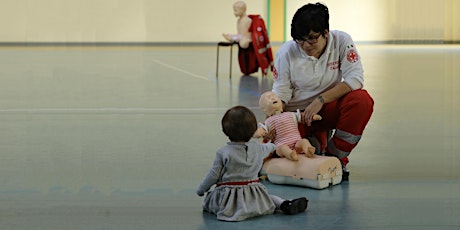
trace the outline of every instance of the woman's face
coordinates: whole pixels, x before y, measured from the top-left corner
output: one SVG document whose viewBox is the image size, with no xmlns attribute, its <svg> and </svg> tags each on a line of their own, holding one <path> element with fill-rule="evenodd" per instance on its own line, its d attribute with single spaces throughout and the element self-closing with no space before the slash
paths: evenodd
<svg viewBox="0 0 460 230">
<path fill-rule="evenodd" d="M 301 40 L 296 40 L 297 44 L 310 56 L 315 56 L 313 57 L 319 58 L 324 51 L 325 48 L 327 44 L 328 32 L 328 30 L 326 30 L 323 36 L 321 33 L 310 31 L 309 35 L 305 37 Z"/>
</svg>

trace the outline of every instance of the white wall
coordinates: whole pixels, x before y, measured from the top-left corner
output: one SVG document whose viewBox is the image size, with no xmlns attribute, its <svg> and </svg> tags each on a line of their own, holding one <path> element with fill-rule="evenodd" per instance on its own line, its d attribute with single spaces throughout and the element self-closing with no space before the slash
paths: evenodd
<svg viewBox="0 0 460 230">
<path fill-rule="evenodd" d="M 330 28 L 333 29 L 343 30 L 351 34 L 354 39 L 358 41 L 369 41 L 373 42 L 384 41 L 410 40 L 435 41 L 445 40 L 452 41 L 460 41 L 460 18 L 458 14 L 460 11 L 460 1 L 456 0 L 349 0 L 345 1 L 341 0 L 321 0 L 328 6 L 330 13 Z M 291 19 L 297 9 L 305 3 L 302 1 L 292 0 L 288 0 L 288 18 Z M 290 21 L 287 22 L 286 31 L 289 38 L 289 29 Z M 308 2 L 317 2 L 318 1 L 305 1 Z"/>
<path fill-rule="evenodd" d="M 226 32 L 236 32 L 236 19 L 233 14 L 233 0 L 202 0 L 198 1 L 182 0 L 37 0 L 0 0 L 0 42 L 205 42 L 221 40 L 221 33 Z M 248 13 L 260 14 L 266 18 L 266 1 L 247 1 Z"/>
<path fill-rule="evenodd" d="M 458 0 L 446 0 L 445 8 L 444 21 L 445 26 L 444 35 L 445 39 L 451 41 L 460 40 L 460 13 L 459 15 L 460 9 L 460 1 Z"/>
<path fill-rule="evenodd" d="M 233 14 L 232 5 L 235 0 L 202 0 L 198 1 L 184 0 L 0 0 L 0 42 L 173 42 L 214 42 L 222 40 L 222 32 L 236 32 L 236 19 Z M 460 1 L 455 0 L 321 0 L 329 7 L 331 17 L 330 21 L 331 29 L 344 30 L 351 34 L 356 41 L 426 40 L 439 40 L 460 41 Z M 246 0 L 249 14 L 261 14 L 267 21 L 267 0 Z M 306 3 L 317 1 L 286 0 L 287 9 L 286 30 L 287 38 L 290 38 L 289 30 L 291 18 L 297 8 Z"/>
<path fill-rule="evenodd" d="M 428 40 L 444 40 L 444 35 L 445 26 L 444 22 L 445 8 L 446 1 L 436 1 L 432 0 L 428 1 L 410 0 L 390 0 L 391 17 L 389 19 L 391 27 L 390 32 L 396 40 L 413 40 L 417 39 Z"/>
<path fill-rule="evenodd" d="M 320 0 L 329 8 L 330 18 L 330 30 L 340 30 L 345 31 L 351 35 L 356 41 L 385 41 L 391 39 L 388 26 L 388 17 L 387 12 L 389 12 L 387 0 L 349 0 L 345 1 L 341 0 Z M 287 37 L 290 38 L 290 26 L 292 18 L 298 8 L 307 3 L 315 3 L 319 1 L 309 1 L 287 0 L 287 19 L 288 17 L 286 28 Z"/>
</svg>

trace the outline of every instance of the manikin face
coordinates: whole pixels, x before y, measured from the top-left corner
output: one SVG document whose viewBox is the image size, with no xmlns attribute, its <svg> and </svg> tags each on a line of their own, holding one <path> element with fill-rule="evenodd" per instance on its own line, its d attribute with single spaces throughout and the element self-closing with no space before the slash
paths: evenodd
<svg viewBox="0 0 460 230">
<path fill-rule="evenodd" d="M 243 15 L 245 11 L 243 3 L 239 2 L 238 2 L 233 5 L 233 9 L 235 17 L 239 17 Z"/>
<path fill-rule="evenodd" d="M 283 105 L 281 99 L 274 93 L 270 91 L 268 91 L 261 95 L 259 102 L 260 107 L 265 115 L 270 116 L 280 113 L 283 111 Z"/>
</svg>

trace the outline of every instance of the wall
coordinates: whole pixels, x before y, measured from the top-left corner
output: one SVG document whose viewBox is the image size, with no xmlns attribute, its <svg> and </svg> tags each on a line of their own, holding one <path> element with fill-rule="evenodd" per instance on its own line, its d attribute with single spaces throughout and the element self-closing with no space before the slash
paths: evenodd
<svg viewBox="0 0 460 230">
<path fill-rule="evenodd" d="M 330 15 L 330 30 L 340 30 L 345 31 L 351 35 L 357 41 L 385 41 L 391 38 L 387 24 L 388 17 L 387 12 L 389 12 L 387 0 L 349 0 L 345 1 L 337 0 L 322 0 L 321 2 L 328 6 Z M 290 38 L 290 24 L 293 16 L 298 8 L 307 3 L 315 3 L 319 1 L 307 1 L 287 0 L 287 16 L 288 18 L 286 28 L 287 38 Z"/>
<path fill-rule="evenodd" d="M 424 42 L 443 41 L 460 41 L 460 17 L 457 12 L 460 12 L 460 1 L 456 0 L 350 0 L 346 1 L 336 0 L 321 0 L 328 6 L 330 13 L 330 28 L 333 29 L 343 30 L 351 34 L 354 39 L 358 41 L 379 42 L 408 41 L 420 41 Z M 286 25 L 286 32 L 289 38 L 290 21 L 296 10 L 304 4 L 310 2 L 314 3 L 318 1 L 307 1 L 287 0 L 288 6 L 288 11 L 287 16 L 289 19 Z"/>
<path fill-rule="evenodd" d="M 232 6 L 235 0 L 203 0 L 197 1 L 181 0 L 41 0 L 0 0 L 0 42 L 104 42 L 125 42 L 182 43 L 212 43 L 223 40 L 221 34 L 225 32 L 236 32 L 236 19 L 233 14 Z M 351 34 L 356 41 L 382 42 L 400 40 L 445 41 L 460 41 L 460 16 L 456 13 L 460 11 L 460 1 L 454 0 L 321 0 L 329 6 L 331 17 L 331 29 L 344 30 Z M 246 0 L 249 14 L 261 14 L 267 21 L 268 0 Z M 286 0 L 286 22 L 285 26 L 286 38 L 290 39 L 289 29 L 292 16 L 297 8 L 310 1 Z"/>
<path fill-rule="evenodd" d="M 460 9 L 460 1 L 456 0 L 447 0 L 445 6 L 444 22 L 445 26 L 444 35 L 445 40 L 450 41 L 460 41 L 460 13 L 459 15 Z"/>
<path fill-rule="evenodd" d="M 210 42 L 221 40 L 223 32 L 236 32 L 236 19 L 233 14 L 233 0 L 202 0 L 198 1 L 182 0 L 170 0 L 166 1 L 152 0 L 0 0 L 0 38 L 0 42 Z M 266 1 L 247 1 L 248 13 L 256 13 L 266 17 Z"/>
<path fill-rule="evenodd" d="M 444 40 L 444 30 L 447 29 L 444 22 L 445 8 L 446 1 L 430 1 L 408 0 L 390 0 L 390 13 L 389 21 L 391 26 L 390 33 L 394 38 L 396 40 Z"/>
</svg>

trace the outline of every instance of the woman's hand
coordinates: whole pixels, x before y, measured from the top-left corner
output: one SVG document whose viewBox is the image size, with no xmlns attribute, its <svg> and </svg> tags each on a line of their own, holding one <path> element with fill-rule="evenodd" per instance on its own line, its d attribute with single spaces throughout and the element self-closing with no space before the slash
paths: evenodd
<svg viewBox="0 0 460 230">
<path fill-rule="evenodd" d="M 322 109 L 323 103 L 320 99 L 316 98 L 312 103 L 307 106 L 302 114 L 301 119 L 302 119 L 301 122 L 305 124 L 307 124 L 307 126 L 311 126 L 312 121 L 315 121 L 314 116 L 318 114 L 321 109 Z"/>
</svg>

